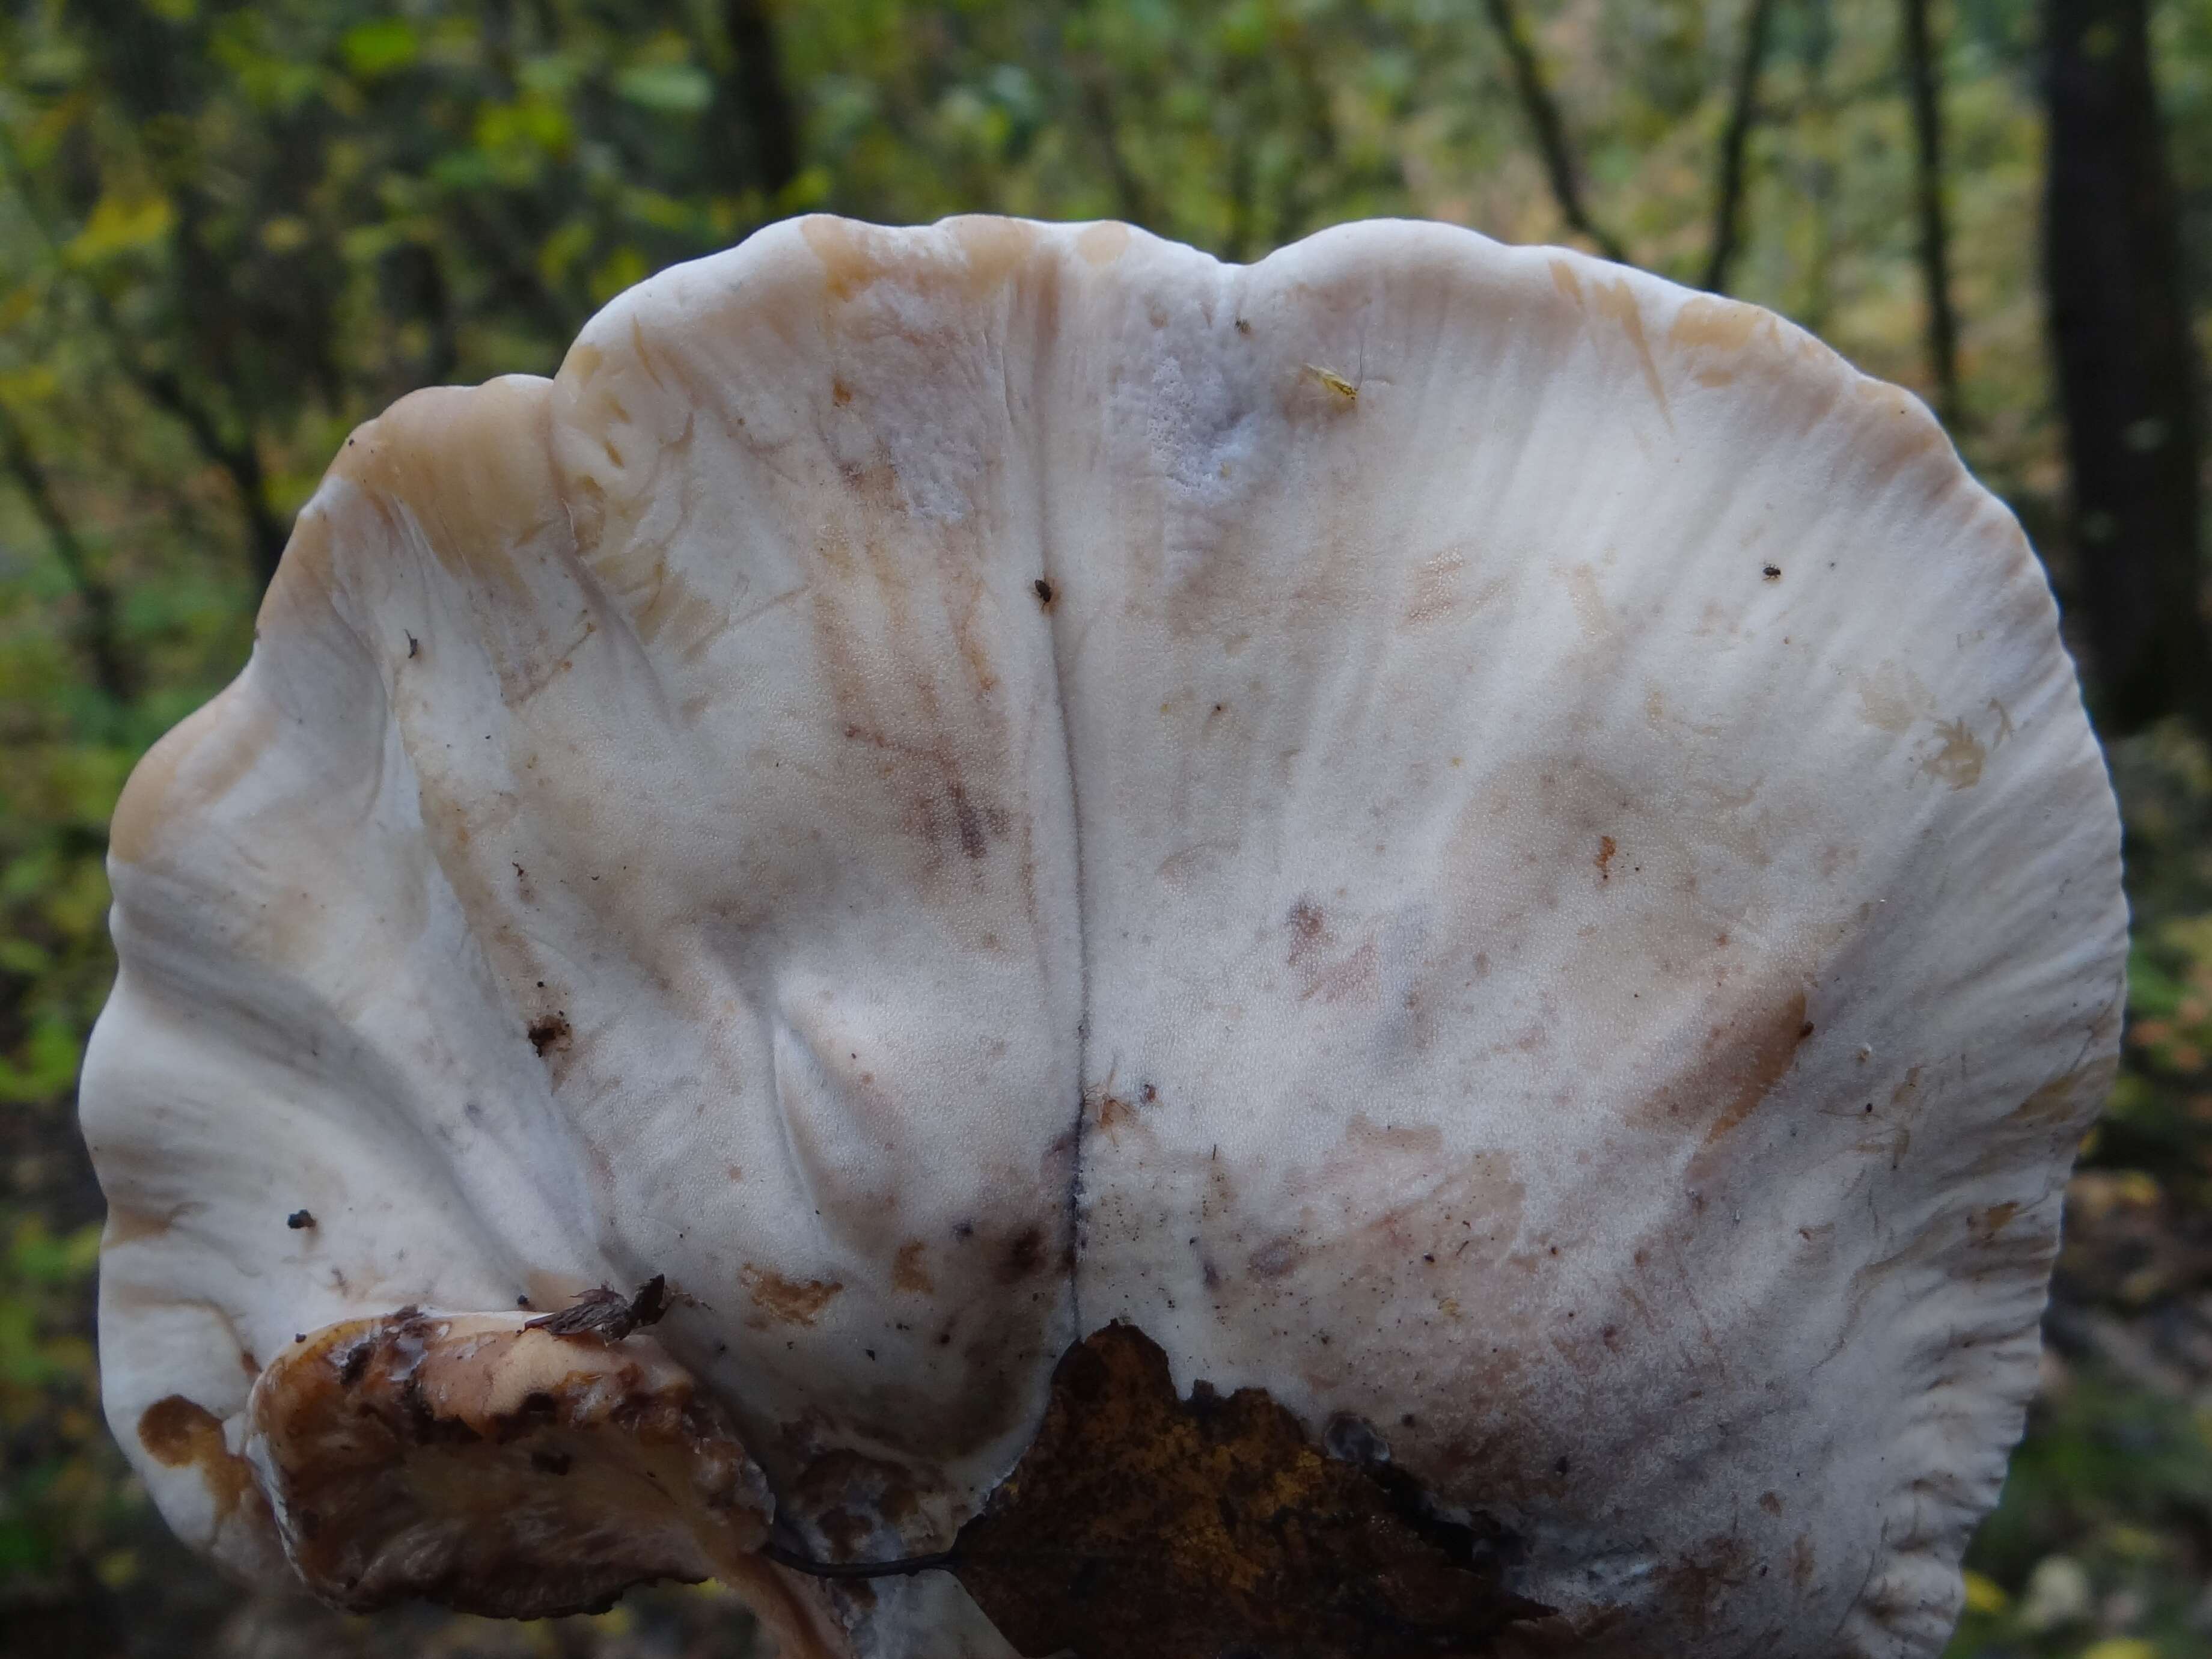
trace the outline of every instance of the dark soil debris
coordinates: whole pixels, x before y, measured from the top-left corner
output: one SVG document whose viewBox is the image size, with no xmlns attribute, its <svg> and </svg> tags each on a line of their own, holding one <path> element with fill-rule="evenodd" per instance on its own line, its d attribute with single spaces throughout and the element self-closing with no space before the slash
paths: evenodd
<svg viewBox="0 0 2212 1659">
<path fill-rule="evenodd" d="M 629 1297 L 605 1285 L 580 1294 L 568 1308 L 525 1322 L 527 1329 L 543 1329 L 555 1335 L 588 1336 L 610 1344 L 623 1340 L 636 1330 L 658 1323 L 682 1293 L 669 1291 L 665 1276 L 656 1274 Z"/>
<path fill-rule="evenodd" d="M 1346 1419 L 1335 1425 L 1335 1457 L 1316 1446 L 1294 1415 L 1256 1389 L 1220 1397 L 1203 1382 L 1179 1401 L 1164 1352 L 1133 1327 L 1115 1324 L 1071 1347 L 1056 1369 L 1044 1421 L 1018 1468 L 956 1540 L 951 1570 L 1011 1644 L 1025 1655 L 1068 1653 L 1079 1659 L 1209 1659 L 1246 1650 L 1276 1659 L 1408 1659 L 1418 1654 L 1478 1659 L 1508 1626 L 1550 1612 L 1503 1587 L 1504 1530 L 1480 1516 L 1464 1526 L 1431 1515 L 1413 1477 L 1394 1468 L 1372 1428 Z"/>
</svg>

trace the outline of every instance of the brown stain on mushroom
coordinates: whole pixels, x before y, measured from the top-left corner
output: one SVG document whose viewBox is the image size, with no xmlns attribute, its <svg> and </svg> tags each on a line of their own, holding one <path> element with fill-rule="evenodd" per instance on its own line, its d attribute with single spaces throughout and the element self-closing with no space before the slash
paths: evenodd
<svg viewBox="0 0 2212 1659">
<path fill-rule="evenodd" d="M 1090 224 L 1077 234 L 1075 245 L 1078 254 L 1093 268 L 1108 265 L 1118 259 L 1126 250 L 1132 238 L 1130 228 L 1125 223 L 1109 221 Z"/>
<path fill-rule="evenodd" d="M 859 228 L 835 216 L 811 215 L 800 220 L 799 228 L 806 244 L 823 267 L 823 287 L 833 301 L 848 301 L 875 282 L 884 272 L 884 264 L 868 249 Z"/>
<path fill-rule="evenodd" d="M 1869 726 L 1891 735 L 1902 735 L 1924 716 L 1933 700 L 1927 686 L 1911 670 L 1892 661 L 1884 661 L 1871 671 L 1854 671 L 1850 678 L 1857 699 L 1859 717 Z"/>
<path fill-rule="evenodd" d="M 913 1240 L 901 1245 L 895 1256 L 892 1271 L 892 1285 L 896 1291 L 919 1294 L 934 1293 L 935 1286 L 924 1265 L 927 1247 L 925 1241 Z"/>
<path fill-rule="evenodd" d="M 173 1394 L 154 1403 L 141 1414 L 137 1431 L 141 1445 L 155 1462 L 168 1468 L 196 1468 L 214 1500 L 218 1526 L 231 1518 L 250 1495 L 256 1504 L 263 1503 L 249 1463 L 228 1448 L 222 1421 L 206 1407 L 182 1395 Z"/>
<path fill-rule="evenodd" d="M 1569 595 L 1576 617 L 1586 637 L 1594 642 L 1607 642 L 1618 634 L 1618 624 L 1599 585 L 1595 569 L 1587 563 L 1577 563 L 1569 568 L 1566 574 Z"/>
<path fill-rule="evenodd" d="M 1047 1267 L 1048 1253 L 1043 1229 L 1033 1224 L 1020 1231 L 1005 1242 L 997 1257 L 994 1276 L 1000 1284 L 1009 1286 Z"/>
<path fill-rule="evenodd" d="M 133 769 L 115 808 L 110 830 L 110 854 L 121 863 L 143 863 L 155 851 L 165 823 L 207 813 L 244 778 L 276 743 L 280 724 L 270 704 L 241 678 L 161 738 Z"/>
<path fill-rule="evenodd" d="M 1731 1534 L 1714 1535 L 1683 1550 L 1674 1563 L 1660 1571 L 1666 1602 L 1680 1613 L 1686 1627 L 1694 1632 L 1706 1632 L 1723 1613 L 1733 1591 L 1740 1589 L 1762 1570 L 1750 1546 L 1742 1537 Z"/>
<path fill-rule="evenodd" d="M 1969 1211 L 1967 1220 L 1968 1230 L 1977 1242 L 1984 1244 L 1991 1243 L 2022 1207 L 2018 1201 L 2006 1200 Z"/>
<path fill-rule="evenodd" d="M 2008 1115 L 2008 1123 L 2030 1130 L 2050 1128 L 2087 1118 L 2109 1091 L 2116 1071 L 2116 1060 L 2102 1059 L 2079 1068 L 2058 1075 L 2035 1090 Z"/>
<path fill-rule="evenodd" d="M 898 234 L 817 213 L 799 221 L 800 234 L 823 268 L 823 289 L 832 302 L 849 302 L 878 282 L 894 276 L 919 289 L 950 287 L 969 302 L 985 298 L 1012 279 L 1031 260 L 1039 232 L 1036 227 L 1021 221 L 983 215 L 964 216 L 944 221 L 937 228 L 952 241 L 963 258 L 958 266 L 940 258 L 916 259 L 910 241 Z"/>
<path fill-rule="evenodd" d="M 1601 882 L 1610 881 L 1610 866 L 1618 851 L 1616 839 L 1609 835 L 1600 836 L 1598 849 L 1593 860 Z"/>
<path fill-rule="evenodd" d="M 1936 721 L 1935 734 L 1939 747 L 1921 762 L 1921 771 L 1957 791 L 1972 787 L 1979 782 L 1988 753 L 1984 744 L 1974 736 L 1965 717 L 1952 721 Z"/>
<path fill-rule="evenodd" d="M 988 215 L 968 215 L 945 221 L 945 226 L 967 258 L 963 285 L 964 296 L 972 301 L 988 296 L 1015 277 L 1031 259 L 1040 234 L 1036 227 L 1022 220 Z"/>
<path fill-rule="evenodd" d="M 1693 295 L 1682 303 L 1668 329 L 1668 343 L 1686 348 L 1708 348 L 1730 354 L 1743 350 L 1763 327 L 1774 320 L 1771 314 L 1749 304 L 1720 296 Z"/>
<path fill-rule="evenodd" d="M 103 1250 L 149 1238 L 165 1236 L 183 1217 L 205 1206 L 187 1200 L 161 1211 L 142 1211 L 118 1205 L 110 1209 L 100 1243 Z"/>
<path fill-rule="evenodd" d="M 1814 1029 L 1807 1018 L 1808 996 L 1801 985 L 1747 1004 L 1738 1015 L 1710 1024 L 1691 1065 L 1634 1109 L 1630 1121 L 1646 1128 L 1668 1127 L 1702 1132 L 1687 1173 L 1693 1185 L 1712 1171 L 1723 1142 L 1747 1120 L 1795 1064 L 1799 1049 Z"/>
<path fill-rule="evenodd" d="M 740 1271 L 740 1279 L 759 1313 L 747 1322 L 755 1328 L 763 1328 L 771 1322 L 811 1328 L 821 1313 L 845 1288 L 841 1280 L 798 1280 L 748 1262 Z"/>
<path fill-rule="evenodd" d="M 1468 562 L 1466 550 L 1449 546 L 1410 567 L 1401 625 L 1409 631 L 1425 629 L 1440 623 L 1461 621 L 1492 604 L 1510 590 L 1515 579 L 1510 575 L 1493 576 L 1470 592 L 1464 591 Z"/>
<path fill-rule="evenodd" d="M 1139 1121 L 1139 1115 L 1134 1103 L 1108 1090 L 1099 1089 L 1093 1091 L 1092 1117 L 1097 1127 L 1111 1139 L 1118 1139 L 1121 1130 Z"/>
<path fill-rule="evenodd" d="M 1379 945 L 1371 937 L 1347 947 L 1329 928 L 1324 914 L 1309 899 L 1301 899 L 1293 905 L 1285 921 L 1290 938 L 1285 963 L 1297 974 L 1299 1000 L 1316 1000 L 1327 1006 L 1347 1003 L 1371 1004 L 1379 997 L 1381 977 Z"/>
<path fill-rule="evenodd" d="M 1811 1534 L 1802 1534 L 1793 1540 L 1788 1556 L 1786 1570 L 1793 1586 L 1802 1590 L 1811 1588 L 1814 1578 L 1815 1555 Z"/>
<path fill-rule="evenodd" d="M 1634 287 L 1626 278 L 1607 281 L 1594 281 L 1590 288 L 1591 307 L 1595 314 L 1611 320 L 1619 326 L 1634 352 L 1644 381 L 1670 431 L 1674 426 L 1670 404 L 1644 325 L 1642 309 Z"/>
<path fill-rule="evenodd" d="M 391 548 L 423 548 L 464 589 L 504 599 L 530 597 L 532 552 L 541 537 L 569 539 L 550 450 L 551 381 L 511 374 L 471 387 L 428 387 L 410 393 L 355 433 L 333 461 L 329 473 L 357 485 L 383 526 Z M 289 551 L 264 607 L 295 603 L 293 585 L 326 586 L 335 580 L 337 553 L 324 529 L 322 542 L 301 548 L 316 556 L 295 562 Z"/>
</svg>

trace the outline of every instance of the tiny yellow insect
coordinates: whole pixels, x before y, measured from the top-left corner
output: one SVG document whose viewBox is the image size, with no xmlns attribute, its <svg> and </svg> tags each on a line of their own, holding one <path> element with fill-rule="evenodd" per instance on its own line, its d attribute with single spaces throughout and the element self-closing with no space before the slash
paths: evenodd
<svg viewBox="0 0 2212 1659">
<path fill-rule="evenodd" d="M 1329 390 L 1349 400 L 1356 400 L 1358 395 L 1358 387 L 1337 372 L 1309 362 L 1303 367 Z"/>
</svg>

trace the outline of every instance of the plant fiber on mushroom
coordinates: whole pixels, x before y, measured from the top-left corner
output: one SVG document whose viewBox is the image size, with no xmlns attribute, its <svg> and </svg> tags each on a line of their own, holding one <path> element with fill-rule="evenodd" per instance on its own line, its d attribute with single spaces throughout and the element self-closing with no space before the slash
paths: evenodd
<svg viewBox="0 0 2212 1659">
<path fill-rule="evenodd" d="M 1240 269 L 1125 228 L 969 219 L 898 231 L 814 217 L 647 281 L 593 319 L 556 376 L 416 393 L 354 434 L 299 520 L 244 673 L 141 764 L 113 825 L 118 980 L 87 1059 L 82 1113 L 112 1210 L 102 1266 L 101 1351 L 110 1419 L 173 1526 L 224 1561 L 360 1607 L 414 1593 L 514 1615 L 597 1604 L 639 1578 L 730 1577 L 795 1653 L 885 1659 L 1450 1654 L 1934 1655 L 1960 1604 L 1959 1557 L 2021 1428 L 2067 1168 L 2113 1069 L 2124 957 L 2118 817 L 2039 565 L 1922 407 L 1768 313 L 1577 255 L 1413 223 L 1346 226 Z M 562 1329 L 530 1321 L 660 1277 L 676 1292 L 650 1331 L 613 1295 Z M 934 1570 L 866 1578 L 798 1571 L 921 1558 Z"/>
</svg>

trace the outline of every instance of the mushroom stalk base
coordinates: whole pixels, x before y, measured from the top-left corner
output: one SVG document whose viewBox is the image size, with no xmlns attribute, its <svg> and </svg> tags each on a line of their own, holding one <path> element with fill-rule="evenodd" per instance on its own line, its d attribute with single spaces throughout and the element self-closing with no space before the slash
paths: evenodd
<svg viewBox="0 0 2212 1659">
<path fill-rule="evenodd" d="M 759 1552 L 773 1508 L 764 1480 L 722 1413 L 649 1337 L 618 1342 L 530 1328 L 514 1315 L 434 1314 L 413 1309 L 329 1326 L 293 1344 L 270 1364 L 252 1392 L 247 1456 L 269 1501 L 289 1558 L 309 1589 L 336 1606 L 362 1612 L 414 1596 L 489 1617 L 533 1618 L 600 1610 L 641 1581 L 720 1578 L 739 1592 L 793 1659 L 835 1659 L 841 1650 L 824 1619 Z"/>
</svg>

